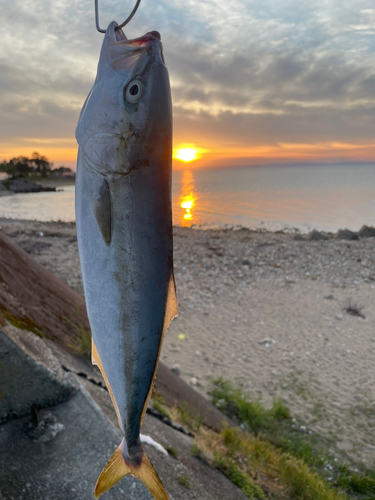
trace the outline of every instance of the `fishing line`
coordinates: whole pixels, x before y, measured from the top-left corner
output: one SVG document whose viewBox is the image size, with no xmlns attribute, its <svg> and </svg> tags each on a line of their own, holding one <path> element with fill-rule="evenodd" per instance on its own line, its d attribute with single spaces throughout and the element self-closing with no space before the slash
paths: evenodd
<svg viewBox="0 0 375 500">
<path fill-rule="evenodd" d="M 115 28 L 117 30 L 122 28 L 127 24 L 128 24 L 135 14 L 141 2 L 141 0 L 137 0 L 135 5 L 132 11 L 125 21 L 119 25 Z M 95 21 L 97 30 L 101 33 L 106 33 L 106 30 L 101 29 L 99 23 L 99 11 L 98 0 L 95 0 Z"/>
</svg>

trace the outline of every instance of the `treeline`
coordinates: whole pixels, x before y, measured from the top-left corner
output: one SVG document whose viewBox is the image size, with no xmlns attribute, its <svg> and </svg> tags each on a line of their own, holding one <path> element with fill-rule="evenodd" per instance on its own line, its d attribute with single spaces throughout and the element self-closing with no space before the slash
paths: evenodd
<svg viewBox="0 0 375 500">
<path fill-rule="evenodd" d="M 6 172 L 11 178 L 27 177 L 31 175 L 35 175 L 43 177 L 47 177 L 53 174 L 57 174 L 61 175 L 67 172 L 72 173 L 71 169 L 63 166 L 53 169 L 53 163 L 49 162 L 47 158 L 34 151 L 30 158 L 23 156 L 13 158 L 8 161 L 4 161 L 0 163 L 0 172 Z"/>
</svg>

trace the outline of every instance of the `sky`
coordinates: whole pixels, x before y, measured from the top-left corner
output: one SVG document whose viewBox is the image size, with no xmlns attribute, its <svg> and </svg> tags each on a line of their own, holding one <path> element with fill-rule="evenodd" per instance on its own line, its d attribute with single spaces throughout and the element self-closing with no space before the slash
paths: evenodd
<svg viewBox="0 0 375 500">
<path fill-rule="evenodd" d="M 124 31 L 129 39 L 155 29 L 161 33 L 165 57 L 171 79 L 174 116 L 174 148 L 190 147 L 199 151 L 198 158 L 188 167 L 203 168 L 278 163 L 375 162 L 375 10 L 373 0 L 142 0 L 138 12 Z M 77 149 L 74 133 L 80 109 L 93 83 L 103 35 L 95 30 L 93 0 L 0 0 L 0 160 L 37 151 L 58 165 L 74 166 Z M 99 0 L 102 28 L 112 20 L 122 22 L 134 5 L 127 0 Z M 173 167 L 183 169 L 184 163 L 176 159 Z"/>
</svg>

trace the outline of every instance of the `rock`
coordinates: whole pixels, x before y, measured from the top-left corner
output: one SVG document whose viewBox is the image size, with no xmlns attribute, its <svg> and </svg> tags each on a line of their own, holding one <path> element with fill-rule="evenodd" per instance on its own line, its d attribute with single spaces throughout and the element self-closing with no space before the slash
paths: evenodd
<svg viewBox="0 0 375 500">
<path fill-rule="evenodd" d="M 362 238 L 375 237 L 375 228 L 364 225 L 363 225 L 361 229 L 358 232 L 358 237 Z"/>
<path fill-rule="evenodd" d="M 296 241 L 305 241 L 305 238 L 300 234 L 296 234 L 293 239 Z"/>
<path fill-rule="evenodd" d="M 308 238 L 309 241 L 313 241 L 326 240 L 328 239 L 328 236 L 318 231 L 314 230 L 310 233 L 310 234 Z"/>
<path fill-rule="evenodd" d="M 177 374 L 178 375 L 180 375 L 181 371 L 180 366 L 179 364 L 175 364 L 171 369 L 171 371 Z"/>
<path fill-rule="evenodd" d="M 329 300 L 333 300 L 335 299 L 333 294 L 328 294 L 330 295 L 324 296 L 324 299 Z"/>
<path fill-rule="evenodd" d="M 336 234 L 334 237 L 336 238 L 334 239 L 345 240 L 354 240 L 358 239 L 358 235 L 355 233 L 347 229 L 340 229 Z"/>
<path fill-rule="evenodd" d="M 56 187 L 45 187 L 37 184 L 26 178 L 19 178 L 21 179 L 9 180 L 9 190 L 15 193 L 41 192 L 44 191 L 56 191 Z"/>
<path fill-rule="evenodd" d="M 251 268 L 251 262 L 247 259 L 243 259 L 241 262 L 242 266 L 246 266 L 250 268 Z"/>
<path fill-rule="evenodd" d="M 341 314 L 336 314 L 335 317 L 336 319 L 341 321 L 342 319 L 343 321 L 343 315 Z"/>
<path fill-rule="evenodd" d="M 193 377 L 190 381 L 190 385 L 195 386 L 199 385 L 198 384 L 198 379 L 195 377 Z"/>
<path fill-rule="evenodd" d="M 33 333 L 14 329 L 14 333 L 11 338 L 0 330 L 0 422 L 30 414 L 33 405 L 43 408 L 57 404 L 69 398 L 74 392 L 76 388 L 69 375 L 63 371 L 58 361 L 42 340 Z"/>
<path fill-rule="evenodd" d="M 259 342 L 260 345 L 264 345 L 265 347 L 269 347 L 270 345 L 274 345 L 278 342 L 276 340 L 268 338 L 266 338 Z"/>
<path fill-rule="evenodd" d="M 19 246 L 28 253 L 31 254 L 38 255 L 44 251 L 44 250 L 48 250 L 52 245 L 52 244 L 40 241 L 30 240 L 32 239 L 27 239 L 18 242 Z"/>
</svg>

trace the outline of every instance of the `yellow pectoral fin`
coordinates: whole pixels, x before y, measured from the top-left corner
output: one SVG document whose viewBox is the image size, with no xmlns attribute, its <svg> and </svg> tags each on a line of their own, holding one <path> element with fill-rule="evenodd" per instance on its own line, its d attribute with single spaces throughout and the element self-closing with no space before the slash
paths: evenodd
<svg viewBox="0 0 375 500">
<path fill-rule="evenodd" d="M 155 500 L 170 500 L 168 495 L 157 473 L 146 455 L 144 453 L 140 466 L 132 466 L 125 461 L 123 457 L 120 444 L 101 473 L 97 481 L 95 489 L 95 498 L 98 498 L 102 494 L 109 490 L 113 486 L 123 477 L 127 475 L 132 475 L 141 481 L 147 488 Z"/>
<path fill-rule="evenodd" d="M 112 403 L 115 409 L 120 429 L 122 428 L 122 427 L 119 410 L 116 402 L 110 385 L 103 367 L 97 350 L 94 342 L 92 338 L 92 364 L 97 365 L 99 368 L 105 382 L 112 401 Z"/>
</svg>

